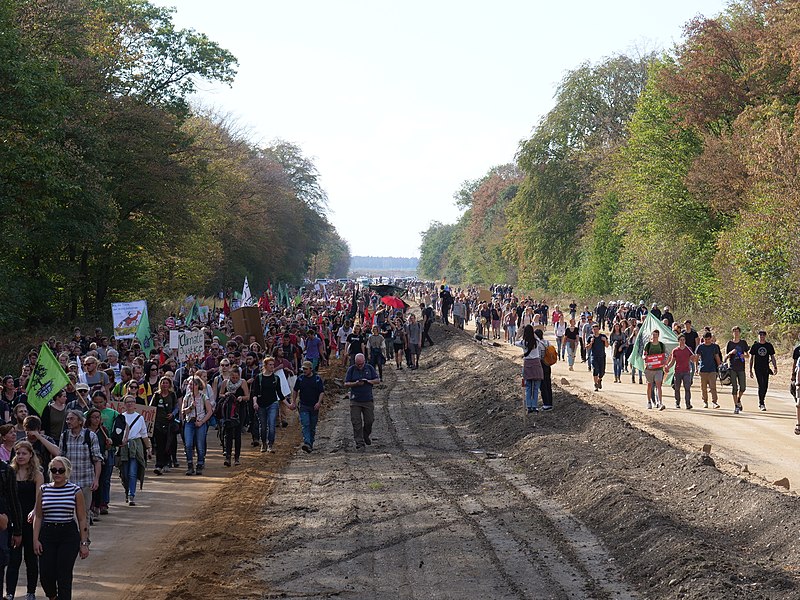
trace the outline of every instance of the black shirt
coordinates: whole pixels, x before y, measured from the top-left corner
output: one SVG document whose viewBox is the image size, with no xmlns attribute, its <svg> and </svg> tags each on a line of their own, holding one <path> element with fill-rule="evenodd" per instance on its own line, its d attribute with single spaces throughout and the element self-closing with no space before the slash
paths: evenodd
<svg viewBox="0 0 800 600">
<path fill-rule="evenodd" d="M 363 352 L 363 348 L 364 340 L 363 336 L 360 334 L 351 333 L 346 340 L 349 345 L 348 355 L 355 355 Z"/>
<path fill-rule="evenodd" d="M 770 359 L 775 353 L 774 347 L 771 343 L 767 342 L 763 344 L 756 342 L 750 347 L 750 353 L 753 357 L 755 370 L 762 372 L 765 372 L 769 370 Z"/>
<path fill-rule="evenodd" d="M 726 354 L 736 349 L 737 353 L 730 357 L 730 366 L 732 371 L 743 372 L 745 369 L 745 360 L 743 355 L 748 352 L 749 348 L 748 344 L 744 339 L 740 339 L 739 342 L 729 341 L 726 347 Z"/>
<path fill-rule="evenodd" d="M 685 339 L 686 345 L 690 347 L 693 351 L 696 350 L 698 341 L 699 339 L 699 335 L 696 331 L 692 329 L 693 330 L 681 332 Z"/>
</svg>

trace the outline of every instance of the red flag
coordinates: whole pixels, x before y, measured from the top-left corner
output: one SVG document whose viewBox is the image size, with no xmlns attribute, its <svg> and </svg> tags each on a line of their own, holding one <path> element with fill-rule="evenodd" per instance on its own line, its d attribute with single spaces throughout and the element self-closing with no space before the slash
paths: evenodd
<svg viewBox="0 0 800 600">
<path fill-rule="evenodd" d="M 372 320 L 369 313 L 368 307 L 365 306 L 364 319 L 363 319 L 365 328 L 366 327 L 371 327 Z"/>
<path fill-rule="evenodd" d="M 230 307 L 228 303 L 227 298 L 224 299 L 223 312 L 226 317 L 230 314 Z"/>
<path fill-rule="evenodd" d="M 337 301 L 335 309 L 338 312 L 342 310 L 342 306 L 341 301 L 340 299 L 337 299 Z"/>
<path fill-rule="evenodd" d="M 261 299 L 261 309 L 265 312 L 271 313 L 271 307 L 269 299 L 266 292 L 265 292 L 262 298 Z"/>
</svg>

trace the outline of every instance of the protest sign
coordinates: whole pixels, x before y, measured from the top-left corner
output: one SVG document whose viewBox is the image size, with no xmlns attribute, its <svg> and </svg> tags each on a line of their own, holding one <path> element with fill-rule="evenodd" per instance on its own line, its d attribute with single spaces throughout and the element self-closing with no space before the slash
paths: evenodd
<svg viewBox="0 0 800 600">
<path fill-rule="evenodd" d="M 173 331 L 170 331 L 170 338 L 169 345 L 171 350 L 177 350 L 177 360 L 181 361 L 185 361 L 187 356 L 193 354 L 202 356 L 204 349 L 205 334 L 201 331 Z"/>
<path fill-rule="evenodd" d="M 143 314 L 146 310 L 147 304 L 145 300 L 123 303 L 112 303 L 112 319 L 115 339 L 130 339 L 134 337 Z"/>
</svg>

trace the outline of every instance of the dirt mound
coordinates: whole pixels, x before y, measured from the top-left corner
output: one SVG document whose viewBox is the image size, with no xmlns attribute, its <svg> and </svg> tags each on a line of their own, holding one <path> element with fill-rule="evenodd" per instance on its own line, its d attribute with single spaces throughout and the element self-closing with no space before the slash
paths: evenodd
<svg viewBox="0 0 800 600">
<path fill-rule="evenodd" d="M 605 541 L 628 579 L 648 598 L 800 598 L 797 572 L 800 561 L 798 498 L 792 494 L 780 493 L 720 471 L 708 455 L 684 452 L 640 430 L 614 412 L 590 404 L 587 399 L 554 386 L 555 411 L 523 415 L 520 364 L 501 358 L 462 332 L 437 325 L 433 334 L 437 344 L 424 352 L 419 374 L 439 380 L 460 420 L 479 433 L 486 449 L 509 455 L 544 492 L 557 499 Z"/>
</svg>

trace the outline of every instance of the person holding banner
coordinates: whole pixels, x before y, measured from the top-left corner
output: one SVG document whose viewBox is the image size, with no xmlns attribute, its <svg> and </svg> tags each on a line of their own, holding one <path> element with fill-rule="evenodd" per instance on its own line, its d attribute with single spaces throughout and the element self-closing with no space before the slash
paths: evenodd
<svg viewBox="0 0 800 600">
<path fill-rule="evenodd" d="M 642 356 L 644 360 L 645 368 L 645 378 L 647 382 L 647 389 L 648 409 L 655 408 L 661 411 L 665 410 L 662 393 L 662 386 L 664 373 L 666 362 L 666 349 L 664 345 L 660 340 L 660 330 L 654 329 L 651 333 L 651 341 L 644 345 Z"/>
</svg>

